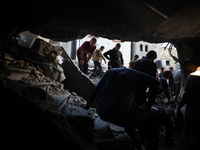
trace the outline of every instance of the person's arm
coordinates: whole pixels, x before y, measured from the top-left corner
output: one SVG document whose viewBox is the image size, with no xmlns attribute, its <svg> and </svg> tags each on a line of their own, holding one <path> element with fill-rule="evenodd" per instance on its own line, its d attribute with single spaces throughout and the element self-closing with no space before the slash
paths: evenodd
<svg viewBox="0 0 200 150">
<path fill-rule="evenodd" d="M 149 93 L 148 102 L 146 104 L 146 108 L 151 108 L 151 107 L 155 101 L 156 97 L 158 93 L 158 89 L 160 84 L 160 82 L 156 80 L 157 79 L 149 75 L 145 74 L 141 72 L 139 76 L 138 77 L 138 83 L 139 81 L 141 85 L 147 87 L 149 87 Z"/>
<path fill-rule="evenodd" d="M 173 79 L 175 84 L 175 95 L 174 102 L 176 102 L 178 98 L 181 88 L 181 71 L 180 70 L 176 71 L 173 75 Z"/>
<path fill-rule="evenodd" d="M 96 98 L 99 92 L 98 88 L 96 86 L 90 96 L 89 101 L 88 99 L 87 104 L 85 108 L 85 109 L 89 109 L 89 108 L 93 102 Z"/>
<path fill-rule="evenodd" d="M 108 51 L 103 54 L 106 59 L 110 60 L 110 57 L 107 56 L 110 55 L 110 50 Z"/>
<path fill-rule="evenodd" d="M 170 101 L 170 94 L 169 90 L 168 90 L 164 92 L 167 97 L 169 103 Z"/>
<path fill-rule="evenodd" d="M 124 62 L 122 53 L 120 51 L 121 55 L 120 57 L 122 64 L 123 67 L 124 63 Z"/>
<path fill-rule="evenodd" d="M 175 95 L 174 102 L 176 102 L 178 98 L 180 91 L 181 86 L 180 82 L 176 83 L 175 84 L 176 88 L 175 91 Z"/>
<path fill-rule="evenodd" d="M 101 51 L 100 55 L 101 57 L 105 62 L 106 64 L 106 60 L 103 55 Z"/>
<path fill-rule="evenodd" d="M 92 55 L 90 52 L 87 62 L 87 64 L 93 55 L 93 52 Z"/>
<path fill-rule="evenodd" d="M 83 61 L 84 57 L 84 52 L 83 47 L 80 52 L 80 65 L 83 65 L 84 63 L 84 59 Z"/>
<path fill-rule="evenodd" d="M 195 86 L 194 87 L 195 82 L 194 84 L 195 81 L 193 81 L 190 75 L 189 75 L 186 82 L 185 88 L 185 92 L 182 97 L 180 102 L 177 108 L 176 114 L 178 117 L 180 113 L 180 109 L 187 103 L 188 103 L 189 99 L 190 100 L 194 93 L 196 89 L 194 88 Z"/>
<path fill-rule="evenodd" d="M 186 91 L 183 95 L 180 103 L 179 104 L 177 109 L 180 110 L 189 100 L 190 96 L 191 96 L 189 92 Z"/>
<path fill-rule="evenodd" d="M 150 95 L 149 96 L 148 101 L 146 105 L 147 108 L 151 108 L 151 107 L 155 101 L 157 95 L 159 84 L 159 83 L 155 78 L 155 82 L 154 80 L 153 84 L 150 85 L 149 90 Z"/>
<path fill-rule="evenodd" d="M 153 77 L 156 77 L 157 67 L 156 63 L 154 63 L 154 72 Z"/>
<path fill-rule="evenodd" d="M 170 96 L 169 87 L 167 81 L 167 79 L 163 79 L 162 81 L 162 85 L 164 92 L 164 93 L 166 96 L 168 100 L 169 103 L 170 101 Z"/>
<path fill-rule="evenodd" d="M 181 117 L 181 109 L 189 100 L 191 96 L 191 94 L 190 93 L 186 91 L 183 95 L 181 100 L 177 108 L 176 112 L 176 116 L 178 119 L 180 115 Z"/>
</svg>

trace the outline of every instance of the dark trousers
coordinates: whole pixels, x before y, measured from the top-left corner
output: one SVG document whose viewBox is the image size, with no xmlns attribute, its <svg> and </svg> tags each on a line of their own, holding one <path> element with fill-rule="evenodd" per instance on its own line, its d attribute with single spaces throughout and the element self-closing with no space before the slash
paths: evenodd
<svg viewBox="0 0 200 150">
<path fill-rule="evenodd" d="M 165 137 L 164 141 L 165 139 L 165 144 L 167 145 L 171 144 L 172 140 L 173 132 L 173 124 L 169 116 L 165 113 L 158 113 L 158 121 L 160 125 L 165 127 Z"/>
<path fill-rule="evenodd" d="M 86 57 L 83 58 L 84 62 L 84 64 L 82 65 L 80 65 L 80 59 L 81 61 L 80 54 L 76 55 L 78 56 L 79 67 L 82 72 L 86 74 L 88 74 L 88 66 L 87 62 L 88 58 Z"/>
<path fill-rule="evenodd" d="M 200 149 L 200 144 L 199 146 L 200 140 L 200 121 L 186 116 L 185 118 L 186 122 L 186 132 L 188 143 L 189 141 L 190 150 L 195 150 Z"/>
<path fill-rule="evenodd" d="M 132 109 L 129 114 L 105 114 L 99 113 L 100 118 L 105 121 L 107 121 L 119 126 L 124 127 L 128 135 L 131 139 L 135 145 L 138 149 L 141 149 L 140 144 L 141 144 L 139 140 L 135 137 L 137 137 L 136 133 L 137 135 L 136 129 L 140 130 L 140 132 L 145 137 L 144 141 L 145 139 L 146 150 L 157 150 L 158 148 L 158 134 L 157 117 L 154 111 L 147 109 L 143 107 L 136 107 Z"/>
<path fill-rule="evenodd" d="M 101 75 L 103 71 L 101 66 L 100 62 L 96 61 L 94 61 L 94 70 L 92 76 L 96 76 L 97 72 L 97 67 L 99 70 L 99 75 Z"/>
</svg>

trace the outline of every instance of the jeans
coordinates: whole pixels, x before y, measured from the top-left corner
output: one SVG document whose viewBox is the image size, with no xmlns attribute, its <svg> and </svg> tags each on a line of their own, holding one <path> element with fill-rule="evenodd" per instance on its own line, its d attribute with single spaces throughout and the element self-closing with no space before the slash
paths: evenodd
<svg viewBox="0 0 200 150">
<path fill-rule="evenodd" d="M 76 55 L 78 56 L 79 67 L 81 71 L 87 75 L 88 73 L 88 66 L 87 62 L 88 58 L 86 57 L 83 58 L 84 64 L 82 65 L 80 65 L 81 57 L 80 59 L 80 54 Z"/>
<path fill-rule="evenodd" d="M 94 61 L 94 70 L 92 76 L 94 76 L 95 77 L 97 73 L 97 66 L 99 70 L 99 74 L 100 76 L 103 72 L 100 62 L 96 61 Z"/>
</svg>

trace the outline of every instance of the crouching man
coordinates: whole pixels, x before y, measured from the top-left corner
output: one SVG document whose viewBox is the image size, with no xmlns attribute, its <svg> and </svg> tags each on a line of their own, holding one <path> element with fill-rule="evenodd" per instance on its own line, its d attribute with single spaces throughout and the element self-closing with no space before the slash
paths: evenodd
<svg viewBox="0 0 200 150">
<path fill-rule="evenodd" d="M 141 72 L 128 68 L 122 67 L 120 68 L 115 68 L 110 70 L 105 73 L 101 79 L 97 84 L 85 108 L 88 109 L 91 103 L 96 99 L 96 109 L 101 119 L 123 127 L 124 127 L 128 135 L 133 141 L 137 148 L 137 149 L 141 149 L 139 142 L 135 138 L 135 128 L 141 130 L 145 136 L 146 144 L 146 150 L 158 150 L 158 132 L 156 124 L 156 116 L 154 112 L 150 109 L 155 100 L 159 83 L 155 78 L 151 76 Z M 137 106 L 134 101 L 134 92 L 136 88 L 141 85 L 145 85 L 143 86 L 149 87 L 150 92 L 148 100 L 145 107 Z"/>
</svg>

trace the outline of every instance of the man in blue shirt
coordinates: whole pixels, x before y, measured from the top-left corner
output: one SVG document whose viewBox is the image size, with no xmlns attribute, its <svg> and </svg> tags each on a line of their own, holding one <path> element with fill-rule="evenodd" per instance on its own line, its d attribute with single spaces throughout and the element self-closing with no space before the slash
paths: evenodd
<svg viewBox="0 0 200 150">
<path fill-rule="evenodd" d="M 116 68 L 110 70 L 105 73 L 101 79 L 97 84 L 86 107 L 88 109 L 90 105 L 96 98 L 96 108 L 99 115 L 103 120 L 107 121 L 120 126 L 124 127 L 127 133 L 135 143 L 135 135 L 132 131 L 136 128 L 141 129 L 142 132 L 144 132 L 146 139 L 146 149 L 148 150 L 152 149 L 156 150 L 157 148 L 158 141 L 156 123 L 156 117 L 154 113 L 150 109 L 155 100 L 159 83 L 154 77 L 133 69 L 122 67 Z M 134 92 L 140 84 L 144 86 L 149 87 L 150 92 L 148 101 L 144 107 L 138 107 L 134 101 Z"/>
</svg>

